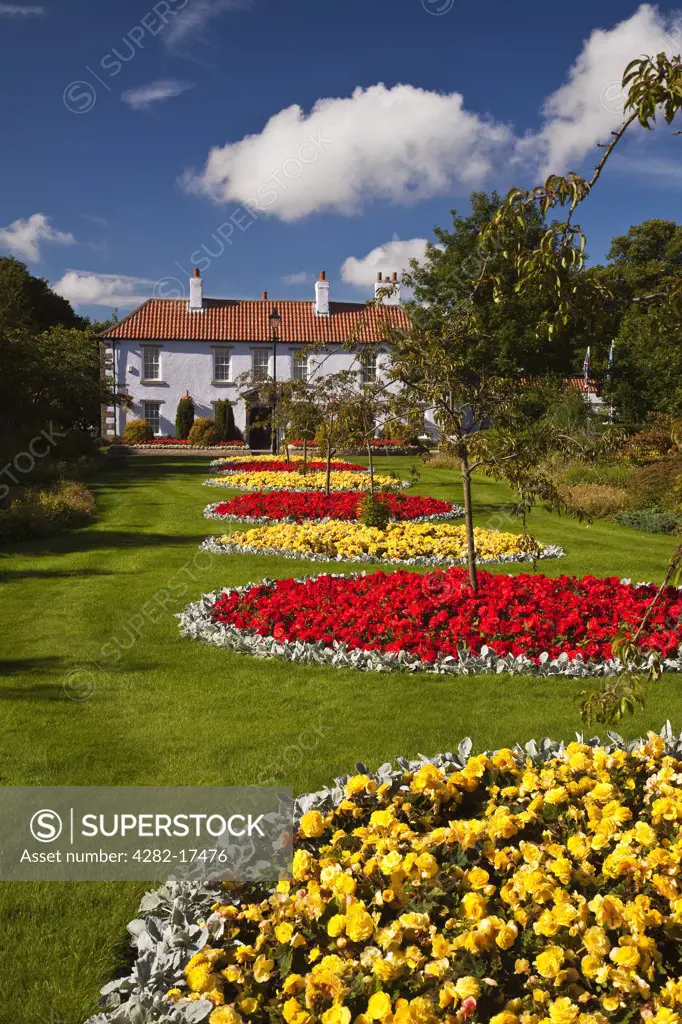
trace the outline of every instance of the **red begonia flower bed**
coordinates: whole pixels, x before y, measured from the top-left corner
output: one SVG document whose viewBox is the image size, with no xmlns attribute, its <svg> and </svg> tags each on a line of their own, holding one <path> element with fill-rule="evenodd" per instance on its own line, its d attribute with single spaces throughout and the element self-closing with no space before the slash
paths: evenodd
<svg viewBox="0 0 682 1024">
<path fill-rule="evenodd" d="M 298 522 L 328 519 L 348 521 L 357 521 L 360 508 L 365 499 L 365 494 L 356 492 L 338 492 L 327 495 L 323 492 L 272 491 L 247 493 L 210 507 L 210 518 L 223 518 L 262 521 L 289 521 Z M 410 521 L 440 518 L 460 518 L 464 511 L 453 503 L 429 497 L 409 496 L 401 493 L 379 494 L 378 499 L 389 507 L 392 521 Z"/>
<path fill-rule="evenodd" d="M 342 577 L 327 575 L 306 579 L 282 579 L 220 594 L 209 611 L 212 622 L 271 639 L 277 642 L 332 645 L 336 641 L 352 650 L 407 653 L 428 664 L 464 651 L 477 656 L 487 647 L 498 656 L 521 656 L 534 664 L 561 657 L 597 665 L 613 658 L 611 644 L 624 625 L 633 635 L 658 589 L 652 585 L 634 585 L 611 578 L 492 574 L 479 570 L 480 591 L 474 595 L 469 585 L 467 572 L 459 567 L 423 575 L 406 571 Z M 657 651 L 664 657 L 677 659 L 682 642 L 682 590 L 669 586 L 657 604 L 638 643 L 642 652 Z"/>
<path fill-rule="evenodd" d="M 290 472 L 298 470 L 302 465 L 301 461 L 290 462 L 284 461 L 266 461 L 260 462 L 254 461 L 253 456 L 249 461 L 237 458 L 214 465 L 216 472 L 251 472 L 261 470 L 269 472 Z M 332 471 L 367 472 L 367 467 L 342 461 L 332 461 L 330 467 Z M 327 466 L 326 462 L 319 460 L 308 460 L 307 469 L 312 472 L 326 471 Z"/>
</svg>

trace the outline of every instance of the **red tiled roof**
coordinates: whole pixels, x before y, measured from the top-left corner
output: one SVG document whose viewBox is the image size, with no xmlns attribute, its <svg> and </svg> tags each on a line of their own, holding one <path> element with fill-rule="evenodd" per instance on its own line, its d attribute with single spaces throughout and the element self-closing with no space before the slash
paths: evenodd
<svg viewBox="0 0 682 1024">
<path fill-rule="evenodd" d="M 205 299 L 203 312 L 189 312 L 187 301 L 183 299 L 149 299 L 141 306 L 101 334 L 104 339 L 139 340 L 192 340 L 266 342 L 272 337 L 269 315 L 276 307 L 281 317 L 278 338 L 280 342 L 342 343 L 353 337 L 360 341 L 379 342 L 385 338 L 387 323 L 403 329 L 408 326 L 408 318 L 404 308 L 388 306 L 368 306 L 363 303 L 331 302 L 329 316 L 315 316 L 313 301 L 227 300 Z"/>
</svg>

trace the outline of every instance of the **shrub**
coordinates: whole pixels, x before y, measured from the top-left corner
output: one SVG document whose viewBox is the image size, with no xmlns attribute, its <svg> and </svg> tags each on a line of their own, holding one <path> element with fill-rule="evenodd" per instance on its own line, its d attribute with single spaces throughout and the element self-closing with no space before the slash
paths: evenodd
<svg viewBox="0 0 682 1024">
<path fill-rule="evenodd" d="M 53 450 L 56 457 L 60 459 L 79 459 L 85 457 L 96 457 L 99 453 L 99 440 L 86 431 L 76 429 L 68 431 L 64 438 L 60 439 Z"/>
<path fill-rule="evenodd" d="M 628 490 L 606 484 L 590 483 L 584 483 L 561 487 L 561 493 L 569 509 L 577 511 L 579 510 L 594 518 L 613 518 L 616 514 L 630 508 L 631 501 Z"/>
<path fill-rule="evenodd" d="M 682 526 L 682 518 L 665 511 L 658 506 L 624 512 L 616 516 L 616 520 L 621 524 L 649 533 L 673 534 L 678 532 Z"/>
<path fill-rule="evenodd" d="M 188 436 L 188 440 L 192 446 L 202 448 L 214 446 L 220 440 L 214 419 L 200 417 L 195 420 Z"/>
<path fill-rule="evenodd" d="M 650 415 L 648 422 L 645 428 L 626 439 L 619 452 L 620 457 L 631 461 L 637 464 L 643 464 L 661 459 L 676 449 L 677 424 L 672 416 L 662 413 L 655 413 Z"/>
<path fill-rule="evenodd" d="M 85 525 L 92 517 L 95 507 L 94 496 L 83 484 L 72 481 L 62 481 L 52 488 L 46 489 L 27 488 L 19 490 L 13 497 L 8 509 L 0 511 L 0 540 L 8 541 L 23 540 L 52 535 L 64 529 Z"/>
<path fill-rule="evenodd" d="M 389 504 L 369 492 L 364 499 L 359 510 L 359 521 L 368 527 L 373 527 L 380 530 L 386 530 L 391 517 L 391 510 Z"/>
<path fill-rule="evenodd" d="M 675 490 L 675 482 L 682 473 L 682 454 L 661 460 L 642 467 L 636 472 L 631 489 L 633 506 L 640 509 L 645 509 L 655 506 L 660 506 L 669 511 L 677 511 L 679 507 L 679 498 Z"/>
<path fill-rule="evenodd" d="M 636 470 L 632 467 L 622 463 L 591 463 L 581 460 L 575 460 L 568 463 L 558 463 L 554 472 L 561 482 L 569 485 L 582 484 L 593 484 L 610 485 L 620 488 L 628 488 L 633 480 Z"/>
<path fill-rule="evenodd" d="M 236 427 L 233 408 L 231 402 L 226 400 L 220 400 L 215 403 L 215 422 L 220 441 L 229 440 L 243 440 L 243 436 L 240 430 Z"/>
<path fill-rule="evenodd" d="M 177 438 L 183 440 L 187 439 L 194 422 L 195 414 L 195 408 L 193 400 L 187 393 L 179 402 L 176 412 L 176 418 L 175 425 Z"/>
<path fill-rule="evenodd" d="M 417 444 L 419 431 L 407 421 L 397 418 L 388 420 L 383 426 L 381 432 L 381 436 L 383 439 L 399 441 L 406 445 Z"/>
<path fill-rule="evenodd" d="M 143 419 L 134 419 L 126 424 L 122 436 L 123 443 L 134 444 L 144 443 L 153 439 L 153 431 L 151 426 L 147 420 Z"/>
</svg>

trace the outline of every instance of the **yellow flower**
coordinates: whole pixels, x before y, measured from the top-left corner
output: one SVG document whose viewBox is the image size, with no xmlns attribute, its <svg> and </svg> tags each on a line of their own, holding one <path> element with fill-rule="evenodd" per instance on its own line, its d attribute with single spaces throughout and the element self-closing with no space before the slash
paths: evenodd
<svg viewBox="0 0 682 1024">
<path fill-rule="evenodd" d="M 374 921 L 362 903 L 354 903 L 349 908 L 346 915 L 346 935 L 354 942 L 359 942 L 367 940 L 374 933 Z"/>
<path fill-rule="evenodd" d="M 560 946 L 550 945 L 543 950 L 536 958 L 534 962 L 539 973 L 546 978 L 552 979 L 557 976 L 563 965 L 565 957 L 564 951 Z"/>
<path fill-rule="evenodd" d="M 553 1024 L 573 1024 L 579 1014 L 579 1009 L 568 997 L 560 997 L 552 1002 L 548 1009 L 549 1017 Z"/>
<path fill-rule="evenodd" d="M 261 954 L 256 959 L 253 966 L 253 971 L 254 979 L 260 984 L 267 982 L 270 978 L 274 969 L 274 960 L 268 959 Z"/>
<path fill-rule="evenodd" d="M 292 937 L 294 929 L 290 922 L 281 922 L 275 929 L 275 936 L 280 943 L 288 943 Z"/>
<path fill-rule="evenodd" d="M 242 1024 L 243 1019 L 239 1013 L 235 1010 L 233 1006 L 227 1005 L 214 1008 L 209 1017 L 209 1024 Z"/>
<path fill-rule="evenodd" d="M 323 1013 L 321 1019 L 324 1024 L 350 1024 L 351 1018 L 351 1013 L 348 1007 L 335 1004 Z"/>
<path fill-rule="evenodd" d="M 379 992 L 372 995 L 369 1000 L 366 1012 L 366 1016 L 372 1020 L 385 1021 L 391 1016 L 392 1008 L 391 998 L 386 992 Z"/>
<path fill-rule="evenodd" d="M 344 915 L 338 914 L 332 916 L 327 923 L 327 931 L 330 936 L 335 938 L 344 933 L 346 925 L 346 919 Z"/>
<path fill-rule="evenodd" d="M 473 976 L 461 976 L 455 984 L 455 990 L 460 999 L 472 998 L 479 999 L 481 990 L 479 982 Z"/>
<path fill-rule="evenodd" d="M 504 950 L 508 950 L 514 943 L 518 935 L 518 927 L 512 922 L 510 923 L 504 923 L 498 930 L 495 940 L 497 945 Z"/>
<path fill-rule="evenodd" d="M 325 823 L 324 816 L 318 811 L 313 810 L 306 813 L 302 816 L 300 823 L 299 830 L 304 837 L 309 838 L 316 838 L 322 836 L 325 830 Z"/>
</svg>

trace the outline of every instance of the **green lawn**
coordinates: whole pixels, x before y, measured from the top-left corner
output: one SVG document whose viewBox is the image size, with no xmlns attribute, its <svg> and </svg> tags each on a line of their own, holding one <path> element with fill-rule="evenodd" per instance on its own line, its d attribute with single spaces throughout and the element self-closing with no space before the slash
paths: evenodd
<svg viewBox="0 0 682 1024">
<path fill-rule="evenodd" d="M 199 541 L 220 526 L 201 517 L 203 506 L 231 493 L 202 487 L 208 460 L 158 457 L 118 465 L 97 479 L 98 517 L 88 529 L 0 551 L 1 609 L 3 627 L 0 782 L 5 785 L 247 784 L 265 780 L 290 784 L 299 792 L 317 787 L 362 760 L 374 766 L 398 754 L 434 753 L 451 748 L 468 733 L 480 749 L 543 735 L 568 738 L 580 725 L 574 698 L 580 682 L 480 676 L 469 679 L 364 674 L 329 668 L 299 668 L 283 662 L 260 662 L 180 638 L 173 614 L 203 592 L 260 578 L 325 571 L 321 564 L 252 557 L 196 557 Z M 0 1006 L 1 1024 L 80 1024 L 96 1007 L 98 988 L 118 970 L 125 952 L 125 924 L 135 913 L 141 885 L 1 884 L 0 889 L 0 971 L 5 980 Z M 660 580 L 676 541 L 605 524 L 586 525 L 537 511 L 530 526 L 542 542 L 563 544 L 569 557 L 541 564 L 543 572 L 624 576 Z M 630 737 L 670 719 L 682 729 L 682 684 L 669 675 L 652 694 L 646 711 L 620 729 Z M 506 512 L 512 496 L 504 487 L 479 478 L 474 495 L 479 524 L 519 530 Z M 460 488 L 451 470 L 423 470 L 416 492 L 461 500 Z M 407 475 L 410 459 L 393 459 L 390 465 Z"/>
</svg>

